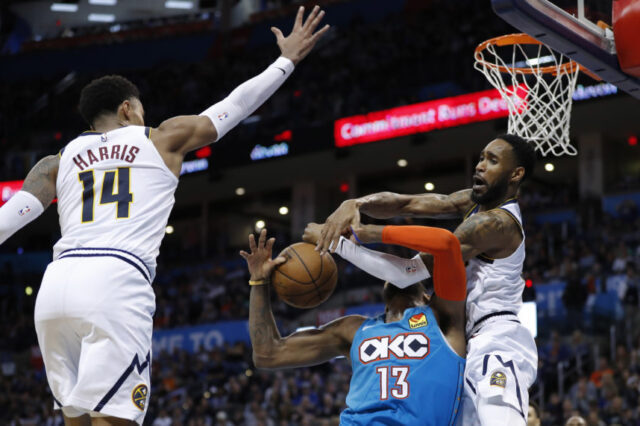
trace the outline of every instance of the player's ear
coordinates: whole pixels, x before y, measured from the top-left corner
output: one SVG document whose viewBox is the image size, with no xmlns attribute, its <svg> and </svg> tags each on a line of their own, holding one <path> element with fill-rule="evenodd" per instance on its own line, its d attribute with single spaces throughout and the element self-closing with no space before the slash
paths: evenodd
<svg viewBox="0 0 640 426">
<path fill-rule="evenodd" d="M 124 100 L 120 105 L 118 108 L 118 115 L 122 118 L 127 121 L 129 121 L 133 106 L 129 100 Z"/>
<path fill-rule="evenodd" d="M 511 181 L 517 184 L 520 184 L 525 174 L 525 168 L 521 166 L 518 166 L 513 170 L 511 178 Z"/>
</svg>

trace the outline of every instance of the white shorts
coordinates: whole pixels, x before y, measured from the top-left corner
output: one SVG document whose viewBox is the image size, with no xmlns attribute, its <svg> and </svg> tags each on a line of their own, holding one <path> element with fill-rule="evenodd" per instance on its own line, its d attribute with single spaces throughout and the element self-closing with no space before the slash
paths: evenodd
<svg viewBox="0 0 640 426">
<path fill-rule="evenodd" d="M 465 390 L 463 398 L 462 416 L 459 417 L 459 424 L 466 426 L 479 425 L 499 425 L 510 426 L 525 425 L 529 400 L 528 389 L 536 380 L 538 358 L 535 342 L 530 332 L 517 321 L 517 317 L 503 316 L 488 319 L 468 341 L 465 375 Z"/>
<path fill-rule="evenodd" d="M 140 266 L 120 258 L 93 253 L 88 257 L 81 255 L 56 260 L 47 267 L 37 298 L 34 316 L 37 335 L 45 366 L 48 382 L 54 398 L 54 408 L 62 408 L 66 416 L 75 417 L 86 413 L 95 416 L 111 416 L 135 421 L 141 425 L 147 409 L 150 387 L 151 351 L 155 296 L 148 277 L 141 273 Z"/>
</svg>

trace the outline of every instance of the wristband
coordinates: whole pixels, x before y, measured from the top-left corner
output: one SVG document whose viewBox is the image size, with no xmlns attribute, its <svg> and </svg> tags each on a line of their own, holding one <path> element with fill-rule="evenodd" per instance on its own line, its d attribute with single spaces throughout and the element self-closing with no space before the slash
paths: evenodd
<svg viewBox="0 0 640 426">
<path fill-rule="evenodd" d="M 265 285 L 270 284 L 270 279 L 262 279 L 258 280 L 249 280 L 248 282 L 250 286 L 254 286 Z"/>
</svg>

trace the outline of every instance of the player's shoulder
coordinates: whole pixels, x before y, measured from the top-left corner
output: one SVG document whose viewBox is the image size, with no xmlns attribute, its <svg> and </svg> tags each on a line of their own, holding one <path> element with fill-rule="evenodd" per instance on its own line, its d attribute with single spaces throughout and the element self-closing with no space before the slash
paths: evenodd
<svg viewBox="0 0 640 426">
<path fill-rule="evenodd" d="M 321 327 L 324 330 L 330 331 L 348 343 L 352 342 L 357 332 L 365 321 L 366 321 L 370 318 L 360 315 L 348 315 L 336 319 Z"/>
<path fill-rule="evenodd" d="M 493 209 L 491 210 L 477 212 L 471 215 L 460 224 L 454 233 L 461 242 L 473 243 L 486 242 L 488 238 L 495 243 L 498 243 L 501 239 L 509 237 L 515 232 L 520 233 L 521 231 L 519 225 L 508 212 L 502 209 Z"/>
</svg>

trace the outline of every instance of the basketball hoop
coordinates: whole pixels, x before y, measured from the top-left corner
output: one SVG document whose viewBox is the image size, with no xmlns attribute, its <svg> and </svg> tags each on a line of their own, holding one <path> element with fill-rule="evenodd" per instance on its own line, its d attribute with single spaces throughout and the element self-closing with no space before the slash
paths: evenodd
<svg viewBox="0 0 640 426">
<path fill-rule="evenodd" d="M 580 67 L 576 62 L 556 52 L 527 34 L 513 34 L 490 39 L 480 44 L 474 51 L 475 69 L 482 72 L 493 86 L 499 90 L 509 109 L 508 132 L 523 137 L 545 156 L 550 153 L 557 156 L 564 154 L 577 155 L 577 150 L 570 142 L 569 133 L 572 99 Z"/>
</svg>

